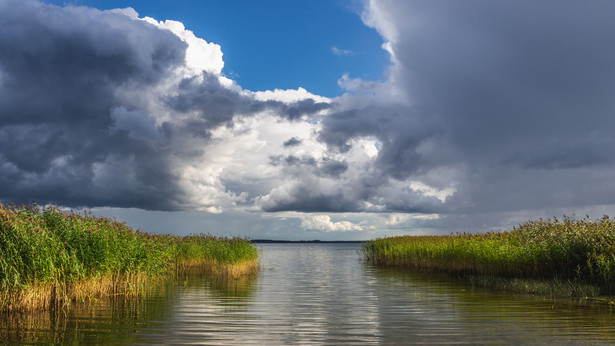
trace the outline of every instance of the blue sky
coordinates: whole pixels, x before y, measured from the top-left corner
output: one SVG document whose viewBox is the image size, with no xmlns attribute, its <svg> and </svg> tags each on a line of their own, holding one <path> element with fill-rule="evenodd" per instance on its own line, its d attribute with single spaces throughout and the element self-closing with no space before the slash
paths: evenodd
<svg viewBox="0 0 615 346">
<path fill-rule="evenodd" d="M 443 234 L 508 229 L 529 219 L 566 215 L 615 216 L 615 135 L 615 44 L 615 1 L 560 0 L 556 9 L 550 2 L 533 0 L 497 1 L 470 0 L 268 1 L 166 1 L 0 0 L 0 203 L 54 203 L 66 208 L 88 208 L 99 214 L 121 218 L 133 226 L 152 232 L 185 234 L 202 232 L 274 239 L 358 240 L 401 234 Z"/>
<path fill-rule="evenodd" d="M 345 73 L 352 77 L 370 80 L 382 80 L 390 57 L 381 47 L 383 39 L 375 30 L 364 25 L 360 17 L 362 7 L 360 1 L 323 0 L 301 1 L 254 1 L 232 0 L 193 1 L 189 0 L 127 0 L 48 0 L 45 2 L 60 5 L 70 4 L 105 9 L 133 7 L 141 17 L 147 16 L 160 20 L 170 19 L 180 21 L 197 36 L 220 45 L 224 54 L 225 73 L 245 88 L 251 90 L 295 89 L 302 87 L 315 94 L 330 97 L 340 96 L 343 92 L 336 82 Z M 338 54 L 333 53 L 333 47 L 339 49 Z"/>
</svg>

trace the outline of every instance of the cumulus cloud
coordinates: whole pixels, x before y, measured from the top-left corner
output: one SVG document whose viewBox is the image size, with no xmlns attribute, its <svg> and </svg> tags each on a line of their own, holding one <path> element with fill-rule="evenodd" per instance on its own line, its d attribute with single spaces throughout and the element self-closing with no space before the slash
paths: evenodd
<svg viewBox="0 0 615 346">
<path fill-rule="evenodd" d="M 266 204 L 268 209 L 298 208 L 306 200 L 305 211 L 345 206 L 342 210 L 441 213 L 477 213 L 612 204 L 614 188 L 610 174 L 615 167 L 615 156 L 609 148 L 615 144 L 609 129 L 614 126 L 615 48 L 610 42 L 609 33 L 615 30 L 615 5 L 606 1 L 589 7 L 582 1 L 560 1 L 556 10 L 548 4 L 529 1 L 502 2 L 464 1 L 414 1 L 374 0 L 367 3 L 363 18 L 366 24 L 376 28 L 387 42 L 382 47 L 392 54 L 389 79 L 380 83 L 342 76 L 338 83 L 349 92 L 334 100 L 327 117 L 322 120 L 319 138 L 342 162 L 360 139 L 371 138 L 378 144 L 376 156 L 355 161 L 332 184 L 297 183 L 272 191 Z M 297 173 L 297 181 L 304 182 L 305 170 Z M 323 208 L 314 208 L 315 200 Z"/>
<path fill-rule="evenodd" d="M 222 71 L 224 64 L 222 51 L 220 46 L 211 42 L 208 42 L 201 38 L 195 36 L 193 32 L 185 28 L 181 22 L 171 20 L 159 21 L 146 16 L 143 20 L 160 28 L 166 29 L 172 32 L 176 35 L 183 41 L 187 43 L 187 48 L 185 54 L 186 67 L 190 69 L 193 74 L 199 74 L 204 71 L 210 73 L 219 75 Z M 133 18 L 138 20 L 138 15 L 135 11 Z"/>
<path fill-rule="evenodd" d="M 414 172 L 394 163 L 390 174 L 397 179 L 436 168 L 453 168 L 457 173 L 449 178 L 460 185 L 458 191 L 446 199 L 450 207 L 463 210 L 510 209 L 598 204 L 610 201 L 611 185 L 605 174 L 613 169 L 615 156 L 604 149 L 615 144 L 607 129 L 614 125 L 615 100 L 610 96 L 615 89 L 615 47 L 609 44 L 609 33 L 615 29 L 614 4 L 605 2 L 590 7 L 581 1 L 560 1 L 556 10 L 548 4 L 529 1 L 504 2 L 456 1 L 385 1 L 371 1 L 364 16 L 366 22 L 376 28 L 388 42 L 392 57 L 391 81 L 406 94 L 407 98 L 423 117 L 413 127 L 434 129 L 418 137 L 397 121 L 400 126 L 387 135 L 405 144 L 401 148 L 416 148 L 414 156 L 391 155 L 379 158 L 384 162 L 414 162 Z M 413 116 L 409 108 L 401 119 Z M 588 173 L 594 178 L 586 179 Z"/>
<path fill-rule="evenodd" d="M 232 149 L 246 146 L 233 140 L 244 135 L 234 130 L 242 127 L 243 118 L 251 118 L 263 113 L 274 115 L 266 121 L 298 121 L 329 108 L 326 98 L 314 97 L 304 89 L 257 94 L 242 89 L 221 73 L 224 65 L 220 46 L 197 37 L 179 22 L 140 18 L 133 9 L 102 11 L 85 7 L 58 7 L 31 0 L 25 1 L 0 1 L 0 199 L 18 202 L 51 201 L 70 206 L 113 206 L 163 210 L 199 209 L 214 212 L 246 202 L 247 192 L 228 188 L 224 180 L 227 168 L 219 159 L 211 160 L 212 154 L 220 151 L 218 143 L 223 140 Z M 287 139 L 298 134 L 292 131 L 284 134 Z M 232 130 L 220 133 L 220 127 Z"/>
<path fill-rule="evenodd" d="M 300 87 L 297 89 L 288 89 L 286 90 L 280 89 L 261 91 L 257 91 L 253 93 L 256 99 L 262 101 L 278 101 L 283 102 L 287 104 L 291 104 L 298 101 L 313 100 L 319 103 L 329 103 L 331 100 L 328 98 L 310 93 L 305 88 Z"/>
<path fill-rule="evenodd" d="M 312 230 L 324 232 L 336 232 L 355 231 L 359 231 L 363 230 L 363 228 L 348 221 L 332 222 L 330 217 L 326 215 L 315 215 L 313 216 L 309 216 L 303 219 L 301 223 L 301 228 L 308 230 Z"/>
</svg>

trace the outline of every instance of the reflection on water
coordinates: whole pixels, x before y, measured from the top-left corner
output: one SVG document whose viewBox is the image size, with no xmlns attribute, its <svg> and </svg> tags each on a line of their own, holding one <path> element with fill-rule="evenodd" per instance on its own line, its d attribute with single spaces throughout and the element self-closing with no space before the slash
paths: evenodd
<svg viewBox="0 0 615 346">
<path fill-rule="evenodd" d="M 610 306 L 582 304 L 569 300 L 555 300 L 532 296 L 517 295 L 490 291 L 485 289 L 471 289 L 442 275 L 406 272 L 398 270 L 366 267 L 366 275 L 373 279 L 367 282 L 378 295 L 379 317 L 382 330 L 386 330 L 381 340 L 385 343 L 396 343 L 412 341 L 422 342 L 483 343 L 489 344 L 506 342 L 517 343 L 613 343 L 615 339 L 615 329 L 614 312 Z"/>
<path fill-rule="evenodd" d="M 170 284 L 156 285 L 145 299 L 113 299 L 75 306 L 69 311 L 0 316 L 1 341 L 5 343 L 108 344 L 183 344 L 337 344 L 482 343 L 489 344 L 505 342 L 550 343 L 615 343 L 614 311 L 608 306 L 582 304 L 472 289 L 445 277 L 368 266 L 360 261 L 357 244 L 267 244 L 262 246 L 263 269 L 258 275 L 238 281 L 213 281 L 203 275 L 187 275 Z"/>
</svg>

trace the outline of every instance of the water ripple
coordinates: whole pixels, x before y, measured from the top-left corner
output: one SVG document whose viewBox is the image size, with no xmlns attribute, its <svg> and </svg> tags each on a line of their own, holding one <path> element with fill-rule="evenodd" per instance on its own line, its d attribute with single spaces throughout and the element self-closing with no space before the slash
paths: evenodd
<svg viewBox="0 0 615 346">
<path fill-rule="evenodd" d="M 262 246 L 263 266 L 267 268 L 252 278 L 236 282 L 213 282 L 205 276 L 188 278 L 181 284 L 163 288 L 145 300 L 133 301 L 119 299 L 113 302 L 101 302 L 78 308 L 66 315 L 49 313 L 24 316 L 9 316 L 1 321 L 2 341 L 6 343 L 112 344 L 228 344 L 232 345 L 317 344 L 499 344 L 503 343 L 556 344 L 615 343 L 614 313 L 611 308 L 470 289 L 455 281 L 442 277 L 367 266 L 359 260 L 357 244 L 268 244 Z"/>
</svg>

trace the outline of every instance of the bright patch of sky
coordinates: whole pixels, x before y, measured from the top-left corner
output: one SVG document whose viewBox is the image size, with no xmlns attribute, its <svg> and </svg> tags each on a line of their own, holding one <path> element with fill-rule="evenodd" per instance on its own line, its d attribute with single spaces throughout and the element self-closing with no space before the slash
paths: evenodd
<svg viewBox="0 0 615 346">
<path fill-rule="evenodd" d="M 256 91 L 303 88 L 313 94 L 329 97 L 340 96 L 344 91 L 336 82 L 344 75 L 365 80 L 382 80 L 389 61 L 388 53 L 381 48 L 384 39 L 373 29 L 365 26 L 360 17 L 362 6 L 359 1 L 321 0 L 299 1 L 254 1 L 232 0 L 199 1 L 181 0 L 169 1 L 163 0 L 45 0 L 50 4 L 94 7 L 102 10 L 131 7 L 142 17 L 150 17 L 162 22 L 168 19 L 180 22 L 197 37 L 221 46 L 224 60 L 224 74 L 245 89 Z"/>
</svg>

